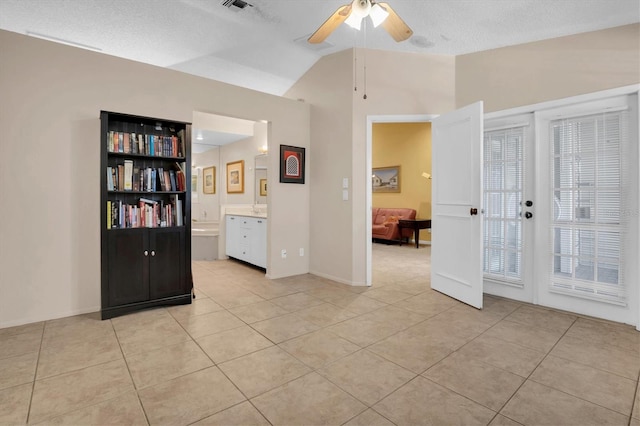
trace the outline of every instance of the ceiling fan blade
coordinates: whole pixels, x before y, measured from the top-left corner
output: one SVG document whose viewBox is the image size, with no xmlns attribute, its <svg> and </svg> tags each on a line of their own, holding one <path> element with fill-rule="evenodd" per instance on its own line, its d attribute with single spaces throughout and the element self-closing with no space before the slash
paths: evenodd
<svg viewBox="0 0 640 426">
<path fill-rule="evenodd" d="M 334 14 L 330 17 L 309 37 L 308 42 L 311 43 L 320 43 L 324 41 L 337 27 L 345 21 L 350 14 L 352 6 L 350 4 L 339 7 Z"/>
<path fill-rule="evenodd" d="M 389 13 L 388 17 L 384 20 L 382 24 L 383 28 L 387 31 L 396 42 L 400 42 L 405 40 L 409 38 L 414 33 L 409 27 L 396 13 L 386 2 L 377 2 L 380 6 L 384 8 Z"/>
</svg>

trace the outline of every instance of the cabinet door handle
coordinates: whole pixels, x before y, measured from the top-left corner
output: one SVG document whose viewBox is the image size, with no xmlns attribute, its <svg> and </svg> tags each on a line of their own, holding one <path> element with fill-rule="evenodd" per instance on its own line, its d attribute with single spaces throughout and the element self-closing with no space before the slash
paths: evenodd
<svg viewBox="0 0 640 426">
<path fill-rule="evenodd" d="M 156 255 L 156 253 L 153 249 L 151 252 L 151 255 L 152 257 Z"/>
<path fill-rule="evenodd" d="M 146 249 L 144 252 L 144 256 L 147 257 L 149 253 Z"/>
</svg>

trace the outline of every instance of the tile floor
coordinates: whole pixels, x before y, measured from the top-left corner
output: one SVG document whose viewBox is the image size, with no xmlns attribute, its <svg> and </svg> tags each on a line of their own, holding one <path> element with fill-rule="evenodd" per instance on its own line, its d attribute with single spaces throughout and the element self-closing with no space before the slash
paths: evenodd
<svg viewBox="0 0 640 426">
<path fill-rule="evenodd" d="M 640 333 L 629 327 L 492 297 L 485 297 L 485 309 L 480 312 L 429 289 L 429 247 L 374 245 L 374 286 L 368 289 L 350 287 L 310 275 L 269 281 L 262 272 L 231 261 L 193 263 L 197 298 L 192 305 L 151 310 L 104 321 L 90 314 L 0 330 L 0 424 L 83 424 L 338 425 L 571 425 L 640 425 Z"/>
</svg>

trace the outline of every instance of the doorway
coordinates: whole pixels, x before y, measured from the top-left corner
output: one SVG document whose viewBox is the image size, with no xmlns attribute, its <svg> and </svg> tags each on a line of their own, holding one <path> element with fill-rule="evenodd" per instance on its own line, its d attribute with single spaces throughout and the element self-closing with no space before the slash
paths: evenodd
<svg viewBox="0 0 640 426">
<path fill-rule="evenodd" d="M 374 124 L 393 124 L 430 123 L 435 116 L 431 115 L 387 115 L 383 116 L 367 116 L 367 136 L 366 156 L 367 184 L 366 198 L 367 212 L 366 227 L 367 231 L 366 260 L 366 286 L 372 286 L 372 274 L 373 262 L 372 223 L 373 191 L 372 185 L 373 155 L 373 134 Z M 381 194 L 387 198 L 382 202 L 389 203 L 389 207 L 408 207 L 404 205 L 397 205 L 393 203 L 410 203 L 407 199 L 401 198 L 406 194 L 413 194 L 418 197 L 421 191 L 427 193 L 430 180 L 421 175 L 428 171 L 420 169 L 415 163 L 410 166 L 401 167 L 400 193 Z M 415 201 L 414 206 L 418 214 L 428 214 L 430 200 L 420 198 L 422 202 Z M 378 166 L 397 166 L 397 159 L 388 158 L 391 163 L 378 164 Z M 411 169 L 411 176 L 405 175 Z M 401 176 L 407 176 L 404 183 Z"/>
</svg>

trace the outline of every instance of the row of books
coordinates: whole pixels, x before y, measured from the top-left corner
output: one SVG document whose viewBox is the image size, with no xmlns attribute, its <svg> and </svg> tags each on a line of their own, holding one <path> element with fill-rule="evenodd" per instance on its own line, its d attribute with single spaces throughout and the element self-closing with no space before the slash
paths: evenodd
<svg viewBox="0 0 640 426">
<path fill-rule="evenodd" d="M 184 224 L 182 199 L 181 201 L 177 195 L 173 195 L 170 203 L 141 198 L 137 204 L 126 204 L 119 200 L 111 201 L 107 201 L 107 229 L 142 228 L 151 228 L 164 227 L 183 226 Z"/>
<path fill-rule="evenodd" d="M 177 135 L 169 136 L 130 133 L 126 132 L 109 131 L 107 135 L 107 148 L 109 152 L 155 156 L 174 157 L 185 157 L 184 142 L 184 131 L 180 130 Z"/>
<path fill-rule="evenodd" d="M 144 191 L 148 192 L 165 191 L 186 191 L 186 179 L 183 169 L 178 162 L 176 165 L 178 170 L 148 167 L 144 168 L 136 167 L 132 160 L 124 160 L 124 163 L 120 165 L 107 167 L 107 191 Z"/>
</svg>

